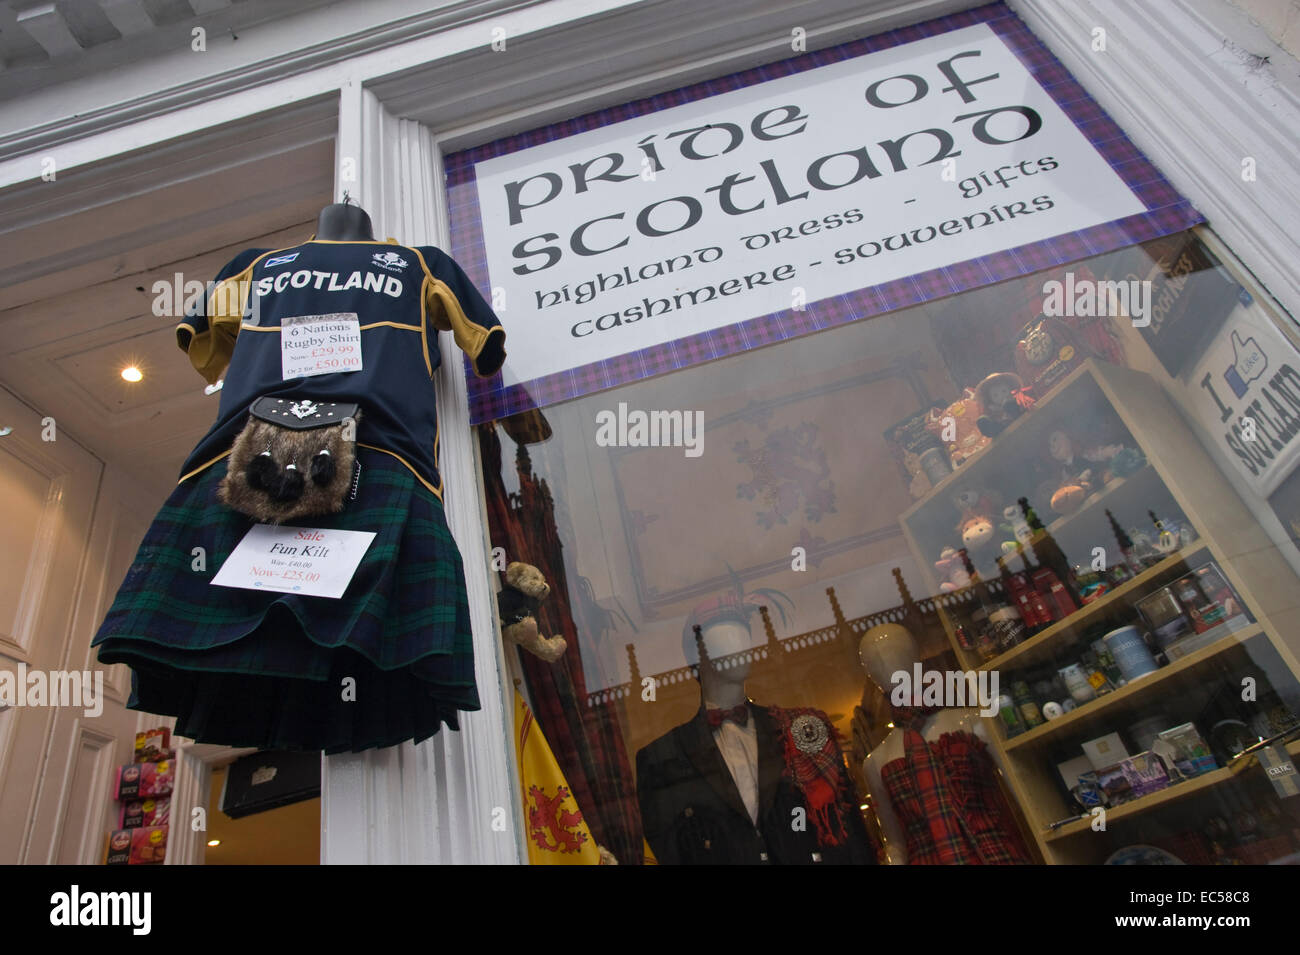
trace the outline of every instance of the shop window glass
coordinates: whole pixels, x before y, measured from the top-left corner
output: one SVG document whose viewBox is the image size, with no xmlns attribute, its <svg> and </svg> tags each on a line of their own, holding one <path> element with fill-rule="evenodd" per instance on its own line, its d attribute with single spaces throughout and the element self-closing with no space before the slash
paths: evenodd
<svg viewBox="0 0 1300 955">
<path fill-rule="evenodd" d="M 693 863 L 1034 862 L 1089 864 L 1174 857 L 1185 862 L 1276 862 L 1300 854 L 1300 800 L 1288 799 L 1300 702 L 1296 661 L 1300 554 L 1300 361 L 1285 322 L 1205 231 L 1187 232 L 480 426 L 492 546 L 543 571 L 553 590 L 537 611 L 541 635 L 564 637 L 568 649 L 554 663 L 510 646 L 510 662 L 595 840 L 623 862 Z M 703 695 L 720 711 L 748 698 L 745 714 L 701 715 Z"/>
</svg>

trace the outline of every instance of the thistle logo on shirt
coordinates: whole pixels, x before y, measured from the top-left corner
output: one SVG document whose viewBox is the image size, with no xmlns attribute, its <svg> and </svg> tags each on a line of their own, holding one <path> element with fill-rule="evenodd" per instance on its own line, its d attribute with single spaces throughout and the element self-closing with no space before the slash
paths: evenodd
<svg viewBox="0 0 1300 955">
<path fill-rule="evenodd" d="M 269 268 L 293 262 L 300 255 L 299 251 L 289 254 L 272 258 L 265 261 L 264 266 Z"/>
<path fill-rule="evenodd" d="M 258 297 L 275 292 L 284 292 L 287 288 L 300 289 L 308 287 L 325 291 L 344 291 L 352 289 L 360 289 L 399 298 L 403 292 L 403 283 L 395 277 L 381 273 L 353 271 L 341 280 L 342 273 L 321 271 L 300 270 L 292 272 L 282 272 L 273 277 L 267 276 L 258 280 L 256 287 Z"/>
<path fill-rule="evenodd" d="M 381 253 L 375 253 L 372 258 L 374 264 L 389 271 L 399 271 L 403 269 L 408 265 L 407 261 L 394 252 L 385 252 Z"/>
</svg>

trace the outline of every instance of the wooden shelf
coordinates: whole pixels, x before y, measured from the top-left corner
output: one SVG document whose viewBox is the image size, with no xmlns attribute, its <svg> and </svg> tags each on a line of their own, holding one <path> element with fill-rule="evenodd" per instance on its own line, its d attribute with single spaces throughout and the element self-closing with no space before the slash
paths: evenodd
<svg viewBox="0 0 1300 955">
<path fill-rule="evenodd" d="M 1300 676 L 1300 578 L 1239 495 L 1238 482 L 1206 453 L 1161 374 L 1090 359 L 1066 377 L 984 449 L 949 474 L 900 516 L 900 526 L 958 659 L 964 668 L 1007 673 L 1062 659 L 1084 632 L 1128 624 L 1136 614 L 1136 601 L 1209 559 L 1216 561 L 1255 623 L 1236 622 L 1212 643 L 1041 726 L 1010 739 L 994 731 L 992 745 L 1037 851 L 1047 863 L 1073 863 L 1094 857 L 1093 848 L 1077 834 L 1091 831 L 1092 817 L 1083 817 L 1050 832 L 1045 824 L 1070 813 L 1072 802 L 1063 795 L 1052 751 L 1134 717 L 1161 710 L 1206 682 L 1249 641 L 1250 656 L 1275 656 L 1294 678 Z M 1125 528 L 1135 521 L 1145 527 L 1145 511 L 1182 516 L 1193 524 L 1199 537 L 1079 610 L 985 663 L 958 647 L 954 626 L 971 612 L 974 596 L 968 588 L 942 596 L 932 563 L 943 544 L 952 544 L 959 513 L 951 497 L 960 488 L 980 488 L 1013 500 L 1031 480 L 1024 463 L 1039 458 L 1051 428 L 1072 429 L 1078 420 L 1101 416 L 1125 444 L 1141 450 L 1146 466 L 1093 492 L 1071 515 L 1055 515 L 1044 501 L 1032 499 L 1051 534 L 1068 554 L 1104 542 L 1114 546 L 1102 509 L 1110 509 Z M 1151 812 L 1160 821 L 1174 804 L 1238 780 L 1258 760 L 1243 757 L 1235 763 L 1106 811 L 1108 825 Z M 972 554 L 985 582 L 996 592 L 1000 581 Z M 1300 755 L 1299 741 L 1287 749 Z"/>
<path fill-rule="evenodd" d="M 1068 730 L 1078 730 L 1087 725 L 1112 714 L 1125 703 L 1131 703 L 1134 698 L 1160 687 L 1165 681 L 1194 668 L 1230 648 L 1261 634 L 1263 630 L 1259 624 L 1249 624 L 1235 631 L 1225 630 L 1222 636 L 1210 644 L 1158 670 L 1105 695 L 1080 706 L 1066 714 L 1010 739 L 1004 743 L 1005 751 L 1010 752 L 1045 741 L 1052 741 Z"/>
<path fill-rule="evenodd" d="M 1047 655 L 1047 645 L 1057 640 L 1062 634 L 1076 631 L 1107 608 L 1127 597 L 1138 593 L 1165 574 L 1176 569 L 1181 564 L 1187 564 L 1194 555 L 1206 548 L 1206 543 L 1199 539 L 1187 547 L 1173 553 L 1116 588 L 1067 617 L 980 666 L 981 671 L 1007 668 L 1012 665 L 1023 667 L 1035 664 Z"/>
<path fill-rule="evenodd" d="M 934 501 L 952 490 L 957 485 L 971 482 L 970 475 L 979 469 L 980 464 L 993 459 L 994 452 L 1009 446 L 1010 440 L 1018 431 L 1043 422 L 1044 416 L 1040 411 L 1077 383 L 1086 378 L 1091 381 L 1091 362 L 1084 362 L 1035 403 L 1034 407 L 1015 420 L 988 445 L 966 460 L 899 516 L 900 520 L 906 522 L 914 515 L 926 508 Z"/>
<path fill-rule="evenodd" d="M 1248 765 L 1256 761 L 1252 758 L 1240 761 L 1236 766 L 1224 767 L 1176 784 L 1106 811 L 1105 819 L 1108 826 L 1119 820 L 1135 816 L 1186 798 L 1232 780 Z M 1045 833 L 1043 837 L 1045 842 L 1052 843 L 1085 832 L 1091 832 L 1092 817 L 1088 816 L 1064 825 L 1054 831 Z M 1300 739 L 1287 744 L 1287 752 L 1292 755 L 1300 754 Z"/>
<path fill-rule="evenodd" d="M 1104 503 L 1111 507 L 1115 498 L 1126 489 L 1143 488 L 1152 483 L 1158 483 L 1158 475 L 1150 465 L 1146 465 L 1127 477 L 1115 479 L 1087 497 L 1074 512 L 1058 518 L 1047 526 L 1047 531 L 1055 537 L 1060 534 L 1090 511 Z"/>
</svg>

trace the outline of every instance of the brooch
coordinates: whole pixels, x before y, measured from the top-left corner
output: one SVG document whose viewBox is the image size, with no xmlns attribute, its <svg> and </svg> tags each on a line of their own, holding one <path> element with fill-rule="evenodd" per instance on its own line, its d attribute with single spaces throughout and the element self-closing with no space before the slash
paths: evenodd
<svg viewBox="0 0 1300 955">
<path fill-rule="evenodd" d="M 791 724 L 791 732 L 798 750 L 806 754 L 812 754 L 820 752 L 829 740 L 829 735 L 825 722 L 810 714 L 804 714 L 795 718 Z"/>
</svg>

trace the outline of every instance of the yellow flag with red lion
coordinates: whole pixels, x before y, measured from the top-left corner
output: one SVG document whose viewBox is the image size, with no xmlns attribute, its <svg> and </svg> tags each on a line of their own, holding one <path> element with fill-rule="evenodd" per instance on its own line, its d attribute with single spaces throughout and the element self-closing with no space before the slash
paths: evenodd
<svg viewBox="0 0 1300 955">
<path fill-rule="evenodd" d="M 530 864 L 558 864 L 563 865 L 600 864 L 599 850 L 547 741 L 520 693 L 516 690 L 514 714 L 519 774 L 522 785 Z"/>
</svg>

